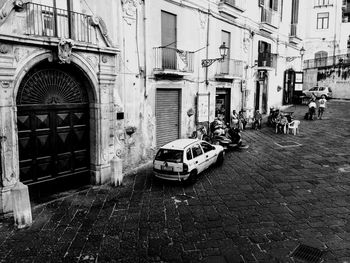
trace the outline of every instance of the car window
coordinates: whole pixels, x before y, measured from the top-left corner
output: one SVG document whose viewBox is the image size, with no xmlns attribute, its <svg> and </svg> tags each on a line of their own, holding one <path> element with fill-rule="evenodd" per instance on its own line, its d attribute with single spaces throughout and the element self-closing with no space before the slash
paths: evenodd
<svg viewBox="0 0 350 263">
<path fill-rule="evenodd" d="M 320 86 L 319 91 L 324 91 L 325 89 L 325 87 L 321 87 Z"/>
<path fill-rule="evenodd" d="M 159 150 L 155 158 L 155 160 L 161 161 L 165 161 L 170 162 L 179 163 L 183 162 L 183 151 L 181 150 L 163 149 L 159 149 Z"/>
<path fill-rule="evenodd" d="M 191 160 L 192 158 L 192 152 L 190 147 L 188 150 L 187 148 L 186 155 L 187 160 Z"/>
<path fill-rule="evenodd" d="M 311 91 L 316 91 L 318 87 L 314 87 L 309 90 Z"/>
<path fill-rule="evenodd" d="M 201 142 L 200 145 L 201 145 L 203 150 L 205 153 L 211 151 L 213 148 L 211 145 L 205 142 Z"/>
<path fill-rule="evenodd" d="M 195 158 L 203 154 L 203 152 L 201 148 L 198 144 L 197 144 L 193 146 L 192 149 L 193 154 L 193 158 Z"/>
</svg>

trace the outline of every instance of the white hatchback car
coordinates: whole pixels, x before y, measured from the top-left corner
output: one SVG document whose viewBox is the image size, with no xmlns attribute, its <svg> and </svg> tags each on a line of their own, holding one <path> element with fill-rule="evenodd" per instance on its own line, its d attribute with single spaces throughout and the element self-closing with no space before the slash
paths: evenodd
<svg viewBox="0 0 350 263">
<path fill-rule="evenodd" d="M 153 172 L 156 177 L 167 180 L 178 181 L 194 180 L 197 176 L 200 173 L 206 169 L 211 165 L 215 163 L 220 164 L 224 161 L 224 148 L 219 145 L 212 145 L 205 141 L 196 139 L 178 139 L 167 144 L 161 147 L 158 151 L 153 162 Z"/>
<path fill-rule="evenodd" d="M 312 96 L 312 93 L 315 97 L 319 98 L 323 95 L 325 95 L 326 99 L 328 99 L 332 98 L 332 89 L 328 87 L 322 87 L 316 86 L 308 90 L 303 91 L 303 94 L 304 92 L 305 96 L 310 97 Z"/>
</svg>

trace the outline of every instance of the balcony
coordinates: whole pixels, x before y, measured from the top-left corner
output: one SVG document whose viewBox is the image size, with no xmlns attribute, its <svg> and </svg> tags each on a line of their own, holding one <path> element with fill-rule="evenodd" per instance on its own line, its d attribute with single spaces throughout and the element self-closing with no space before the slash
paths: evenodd
<svg viewBox="0 0 350 263">
<path fill-rule="evenodd" d="M 277 60 L 277 55 L 275 54 L 270 53 L 266 52 L 262 52 L 264 53 L 259 53 L 258 58 L 258 70 L 271 70 L 274 68 L 276 68 Z"/>
<path fill-rule="evenodd" d="M 314 8 L 318 8 L 330 6 L 333 6 L 333 0 L 314 0 Z"/>
<path fill-rule="evenodd" d="M 155 75 L 173 75 L 182 76 L 187 75 L 193 73 L 193 62 L 194 52 L 180 50 L 175 48 L 165 47 L 157 47 L 153 48 L 154 56 L 154 68 L 153 70 Z"/>
<path fill-rule="evenodd" d="M 220 0 L 219 4 L 218 5 L 218 9 L 221 15 L 230 17 L 235 18 L 239 17 L 246 9 L 246 1 L 244 0 Z"/>
<path fill-rule="evenodd" d="M 289 41 L 289 42 L 297 45 L 301 43 L 302 40 L 297 36 L 297 26 L 299 25 L 295 24 L 291 24 L 290 30 Z"/>
<path fill-rule="evenodd" d="M 217 66 L 217 71 L 215 75 L 216 80 L 217 79 L 226 79 L 230 80 L 235 79 L 241 79 L 243 76 L 243 61 L 239 60 L 231 59 L 226 59 L 223 61 L 218 63 Z"/>
<path fill-rule="evenodd" d="M 344 65 L 349 65 L 350 63 L 350 54 L 340 54 L 342 55 L 330 56 L 321 58 L 305 60 L 304 63 L 304 69 L 320 68 L 337 66 Z"/>
<path fill-rule="evenodd" d="M 260 29 L 269 33 L 272 33 L 278 28 L 280 19 L 278 12 L 275 11 L 271 9 L 262 8 L 261 18 Z"/>
<path fill-rule="evenodd" d="M 27 30 L 26 34 L 36 36 L 54 38 L 68 38 L 78 42 L 92 43 L 93 29 L 91 23 L 92 17 L 88 15 L 56 8 L 33 3 L 27 3 L 25 13 L 27 26 Z"/>
</svg>

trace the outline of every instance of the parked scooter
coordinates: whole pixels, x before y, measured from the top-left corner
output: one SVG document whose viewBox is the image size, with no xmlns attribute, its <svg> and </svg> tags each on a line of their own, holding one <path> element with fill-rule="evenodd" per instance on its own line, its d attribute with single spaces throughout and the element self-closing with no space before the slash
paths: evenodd
<svg viewBox="0 0 350 263">
<path fill-rule="evenodd" d="M 250 146 L 243 144 L 243 142 L 241 136 L 241 132 L 239 128 L 229 128 L 227 134 L 228 132 L 228 137 L 231 141 L 231 145 L 230 143 L 229 147 L 232 148 L 246 149 Z"/>
<path fill-rule="evenodd" d="M 232 143 L 232 142 L 226 135 L 227 126 L 226 125 L 223 121 L 218 118 L 217 118 L 210 124 L 211 136 L 211 140 L 213 144 L 218 144 L 222 146 L 226 151 L 229 147 L 230 143 Z"/>
<path fill-rule="evenodd" d="M 211 139 L 207 133 L 207 130 L 204 125 L 199 125 L 196 127 L 196 131 L 193 131 L 192 135 L 188 138 L 190 138 L 194 139 L 195 138 L 206 141 L 210 143 L 211 143 Z"/>
<path fill-rule="evenodd" d="M 247 145 L 243 145 L 239 128 L 228 128 L 228 125 L 224 124 L 222 120 L 216 119 L 211 124 L 211 130 L 212 134 L 211 138 L 213 144 L 219 144 L 224 147 L 225 150 L 237 148 L 248 148 L 248 146 Z"/>
</svg>

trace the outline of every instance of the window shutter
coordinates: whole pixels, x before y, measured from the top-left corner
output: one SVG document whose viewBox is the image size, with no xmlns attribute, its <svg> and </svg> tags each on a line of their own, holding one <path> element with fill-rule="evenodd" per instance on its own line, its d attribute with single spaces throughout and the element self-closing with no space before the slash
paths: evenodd
<svg viewBox="0 0 350 263">
<path fill-rule="evenodd" d="M 274 11 L 278 11 L 278 7 L 279 1 L 277 0 L 273 0 L 273 9 Z"/>
</svg>

